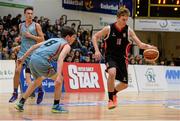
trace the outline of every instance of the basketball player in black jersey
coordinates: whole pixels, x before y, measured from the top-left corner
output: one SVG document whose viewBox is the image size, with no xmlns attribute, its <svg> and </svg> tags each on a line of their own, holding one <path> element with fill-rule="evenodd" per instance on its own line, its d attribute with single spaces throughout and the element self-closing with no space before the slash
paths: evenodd
<svg viewBox="0 0 180 121">
<path fill-rule="evenodd" d="M 130 36 L 135 43 L 136 43 L 139 48 L 144 49 L 157 49 L 156 47 L 148 44 L 146 44 L 140 41 L 133 30 L 127 25 L 128 18 L 130 14 L 130 12 L 127 8 L 123 7 L 121 7 L 117 12 L 117 21 L 114 23 L 110 25 L 105 27 L 94 35 L 92 41 L 93 41 L 93 45 L 95 49 L 95 56 L 97 60 L 100 60 L 101 56 L 102 56 L 99 50 L 97 41 L 102 37 L 105 37 L 105 47 L 106 49 L 105 54 L 105 58 L 107 69 L 108 75 L 109 73 L 108 80 L 108 94 L 109 98 L 108 105 L 108 109 L 112 109 L 116 107 L 117 105 L 117 95 L 116 97 L 117 92 L 121 91 L 127 88 L 128 86 L 128 82 L 127 63 L 127 59 L 128 49 L 130 44 L 128 40 Z M 122 82 L 117 85 L 115 87 L 115 79 L 116 79 Z"/>
</svg>

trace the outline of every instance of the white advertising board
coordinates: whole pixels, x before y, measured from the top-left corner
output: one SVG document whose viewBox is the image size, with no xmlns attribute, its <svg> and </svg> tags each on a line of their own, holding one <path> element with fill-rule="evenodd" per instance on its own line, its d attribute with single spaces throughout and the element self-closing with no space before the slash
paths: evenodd
<svg viewBox="0 0 180 121">
<path fill-rule="evenodd" d="M 15 61 L 13 60 L 0 60 L 0 93 L 5 93 L 14 91 L 13 90 L 13 79 L 15 67 Z"/>
<path fill-rule="evenodd" d="M 168 91 L 180 91 L 180 67 L 165 66 L 164 68 L 164 72 L 163 76 L 167 83 L 168 87 Z"/>
<path fill-rule="evenodd" d="M 138 92 L 137 82 L 136 79 L 133 67 L 133 65 L 128 65 L 128 88 L 122 91 L 133 91 Z M 104 82 L 104 86 L 106 93 L 107 91 L 107 81 L 108 75 L 105 71 L 106 67 L 105 64 L 101 64 L 102 76 Z M 115 83 L 117 84 L 120 83 L 119 79 L 118 81 L 117 79 Z"/>
<path fill-rule="evenodd" d="M 153 19 L 135 19 L 135 30 L 142 31 L 158 31 L 173 32 L 180 32 L 180 20 L 161 20 L 157 19 L 159 20 Z"/>
<path fill-rule="evenodd" d="M 167 91 L 167 84 L 164 78 L 163 79 L 164 70 L 163 72 L 164 68 L 163 66 L 153 66 L 147 65 L 149 66 L 145 65 L 134 65 L 135 69 L 136 76 L 140 92 L 141 91 Z"/>
</svg>

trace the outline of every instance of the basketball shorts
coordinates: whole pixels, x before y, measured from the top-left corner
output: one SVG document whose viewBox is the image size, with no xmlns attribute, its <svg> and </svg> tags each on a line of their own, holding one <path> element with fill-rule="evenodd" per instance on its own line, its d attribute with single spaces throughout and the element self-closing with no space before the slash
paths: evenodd
<svg viewBox="0 0 180 121">
<path fill-rule="evenodd" d="M 30 67 L 31 72 L 35 80 L 36 79 L 39 77 L 50 77 L 56 73 L 56 71 L 48 61 L 49 60 L 47 60 L 40 56 L 35 54 L 34 53 L 31 57 L 29 65 Z"/>
<path fill-rule="evenodd" d="M 106 57 L 106 62 L 107 72 L 108 70 L 109 69 L 115 67 L 116 69 L 116 80 L 120 80 L 118 81 L 128 84 L 128 74 L 126 65 L 125 60 L 121 60 L 116 58 L 108 57 Z"/>
</svg>

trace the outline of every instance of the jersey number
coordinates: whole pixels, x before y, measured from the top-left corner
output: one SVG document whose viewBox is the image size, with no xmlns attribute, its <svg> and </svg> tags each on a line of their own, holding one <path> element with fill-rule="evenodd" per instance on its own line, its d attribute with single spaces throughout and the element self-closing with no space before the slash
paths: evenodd
<svg viewBox="0 0 180 121">
<path fill-rule="evenodd" d="M 117 45 L 121 45 L 121 38 L 117 39 L 116 43 Z"/>
<path fill-rule="evenodd" d="M 50 41 L 44 44 L 46 46 L 50 46 L 58 42 L 59 41 L 53 40 Z"/>
</svg>

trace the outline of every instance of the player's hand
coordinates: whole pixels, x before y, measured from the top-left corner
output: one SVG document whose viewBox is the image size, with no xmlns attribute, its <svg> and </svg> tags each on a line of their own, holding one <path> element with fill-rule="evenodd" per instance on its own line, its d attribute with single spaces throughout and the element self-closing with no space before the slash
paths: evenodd
<svg viewBox="0 0 180 121">
<path fill-rule="evenodd" d="M 100 52 L 101 51 L 96 51 L 95 53 L 95 57 L 96 61 L 100 60 L 102 56 Z"/>
<path fill-rule="evenodd" d="M 152 45 L 148 45 L 148 49 L 153 49 L 158 50 L 158 48 L 156 46 Z"/>
<path fill-rule="evenodd" d="M 27 38 L 31 38 L 32 36 L 32 34 L 30 32 L 26 31 L 25 34 L 26 39 Z"/>
<path fill-rule="evenodd" d="M 20 50 L 20 46 L 15 46 L 17 47 L 13 47 L 12 50 L 14 52 L 18 52 Z"/>
<path fill-rule="evenodd" d="M 22 57 L 18 59 L 17 58 L 17 63 L 20 64 L 22 64 L 24 61 Z"/>
</svg>

